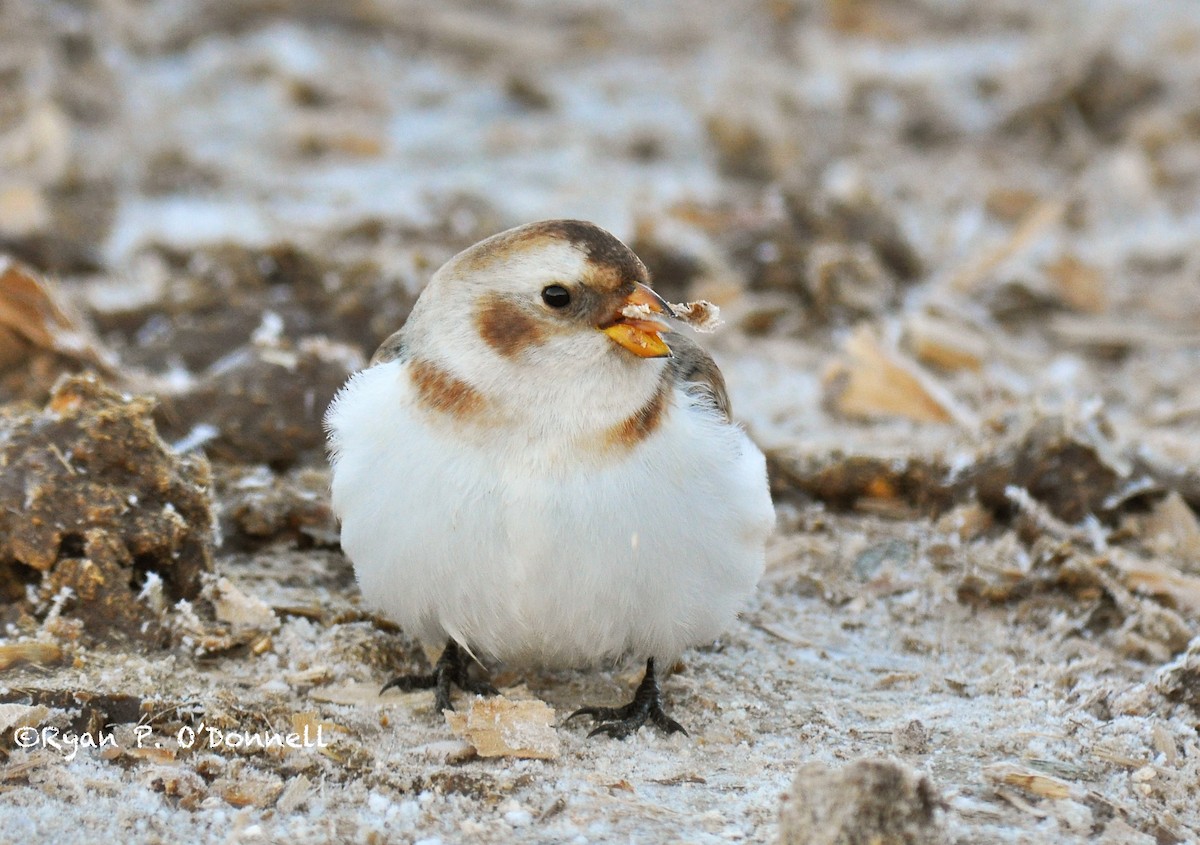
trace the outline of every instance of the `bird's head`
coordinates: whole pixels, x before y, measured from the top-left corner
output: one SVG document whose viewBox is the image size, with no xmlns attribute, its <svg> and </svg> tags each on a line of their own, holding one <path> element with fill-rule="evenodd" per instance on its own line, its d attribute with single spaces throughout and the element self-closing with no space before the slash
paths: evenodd
<svg viewBox="0 0 1200 845">
<path fill-rule="evenodd" d="M 650 288 L 647 268 L 625 244 L 595 224 L 572 220 L 553 220 L 529 224 L 495 235 L 459 253 L 438 270 L 422 294 L 404 330 L 406 347 L 416 356 L 433 360 L 476 388 L 517 402 L 544 401 L 557 393 L 568 406 L 580 408 L 613 402 L 623 410 L 642 401 L 659 385 L 670 350 L 662 335 L 671 329 L 663 319 L 672 316 L 671 306 Z M 591 393 L 593 398 L 583 402 L 570 393 Z"/>
<path fill-rule="evenodd" d="M 649 287 L 649 272 L 633 252 L 617 238 L 594 224 L 572 220 L 552 220 L 529 224 L 495 235 L 461 252 L 436 273 L 422 297 L 422 312 L 453 312 L 459 320 L 468 315 L 479 341 L 503 358 L 516 359 L 537 354 L 544 346 L 591 345 L 613 354 L 625 353 L 641 358 L 670 357 L 670 350 L 660 335 L 671 328 L 653 317 L 671 315 L 671 307 Z M 641 318 L 625 316 L 622 312 L 629 306 L 643 306 Z M 606 337 L 610 345 L 598 343 L 599 336 Z M 413 315 L 423 321 L 425 313 Z"/>
</svg>

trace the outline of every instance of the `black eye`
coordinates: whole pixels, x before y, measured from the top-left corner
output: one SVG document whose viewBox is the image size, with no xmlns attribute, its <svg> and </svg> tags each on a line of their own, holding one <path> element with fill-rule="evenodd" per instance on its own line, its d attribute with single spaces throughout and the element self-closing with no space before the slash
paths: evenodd
<svg viewBox="0 0 1200 845">
<path fill-rule="evenodd" d="M 571 302 L 571 296 L 569 291 L 561 285 L 549 285 L 542 290 L 542 299 L 550 308 L 560 309 L 565 307 Z"/>
</svg>

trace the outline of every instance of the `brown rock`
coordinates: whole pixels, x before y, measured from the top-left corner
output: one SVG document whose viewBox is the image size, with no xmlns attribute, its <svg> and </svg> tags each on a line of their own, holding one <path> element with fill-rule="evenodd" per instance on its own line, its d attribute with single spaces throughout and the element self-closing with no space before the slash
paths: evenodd
<svg viewBox="0 0 1200 845">
<path fill-rule="evenodd" d="M 201 457 L 175 455 L 159 437 L 152 421 L 153 400 L 123 396 L 105 387 L 93 376 L 72 376 L 59 381 L 43 411 L 6 410 L 0 417 L 0 579 L 33 582 L 42 572 L 41 597 L 47 601 L 68 586 L 73 593 L 61 612 L 80 618 L 89 634 L 116 632 L 153 636 L 155 613 L 135 598 L 149 572 L 157 573 L 172 601 L 198 595 L 202 574 L 210 570 L 213 535 L 209 464 Z M 0 585 L 1 593 L 14 598 L 21 593 L 10 583 Z"/>
<path fill-rule="evenodd" d="M 821 763 L 811 763 L 801 767 L 782 808 L 780 823 L 780 844 L 787 845 L 936 845 L 945 841 L 942 826 L 936 812 L 941 802 L 929 780 L 899 763 L 885 760 L 861 759 L 835 771 Z"/>
<path fill-rule="evenodd" d="M 191 372 L 201 372 L 215 365 L 275 321 L 278 335 L 295 342 L 304 337 L 322 335 L 369 353 L 404 323 L 415 298 L 400 278 L 388 273 L 372 260 L 344 258 L 337 260 L 286 242 L 256 250 L 227 242 L 184 252 L 161 246 L 147 250 L 140 258 L 143 274 L 156 279 L 162 293 L 150 298 L 114 295 L 93 302 L 93 316 L 100 331 L 116 345 L 124 363 L 160 372 L 167 361 L 178 360 Z"/>
<path fill-rule="evenodd" d="M 329 473 L 327 467 L 301 467 L 278 476 L 265 467 L 222 465 L 216 468 L 218 498 L 223 504 L 221 511 L 221 532 L 224 548 L 239 547 L 252 548 L 263 543 L 284 541 L 299 546 L 323 545 L 338 546 L 338 526 L 329 503 Z"/>
<path fill-rule="evenodd" d="M 1010 509 L 1010 503 L 1006 491 L 1011 486 L 1022 488 L 1058 518 L 1070 524 L 1077 523 L 1089 514 L 1107 511 L 1106 502 L 1128 472 L 1115 457 L 1116 449 L 1111 440 L 1111 434 L 1101 422 L 1083 422 L 1060 417 L 1044 417 L 1033 421 L 1016 442 L 1000 447 L 981 463 L 975 482 L 979 498 L 986 506 L 1001 510 Z"/>
<path fill-rule="evenodd" d="M 165 401 L 159 417 L 165 433 L 175 439 L 191 435 L 199 425 L 211 426 L 215 436 L 203 442 L 211 457 L 233 463 L 265 463 L 276 469 L 285 469 L 304 459 L 320 459 L 324 453 L 325 437 L 322 425 L 323 411 L 349 375 L 365 364 L 357 349 L 320 338 L 304 339 L 293 348 L 285 342 L 253 344 L 240 348 L 212 366 L 190 391 Z"/>
<path fill-rule="evenodd" d="M 1187 650 L 1170 663 L 1161 668 L 1155 680 L 1155 687 L 1158 692 L 1169 700 L 1186 704 L 1200 717 L 1200 636 L 1189 644 Z"/>
</svg>

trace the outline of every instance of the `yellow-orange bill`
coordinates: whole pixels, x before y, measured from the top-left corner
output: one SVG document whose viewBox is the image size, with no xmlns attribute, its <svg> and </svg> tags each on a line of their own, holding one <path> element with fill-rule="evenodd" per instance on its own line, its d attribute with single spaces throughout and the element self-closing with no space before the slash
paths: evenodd
<svg viewBox="0 0 1200 845">
<path fill-rule="evenodd" d="M 658 332 L 668 327 L 653 321 L 628 320 L 605 327 L 602 331 L 623 347 L 639 357 L 647 358 L 670 357 L 671 351 Z"/>
</svg>

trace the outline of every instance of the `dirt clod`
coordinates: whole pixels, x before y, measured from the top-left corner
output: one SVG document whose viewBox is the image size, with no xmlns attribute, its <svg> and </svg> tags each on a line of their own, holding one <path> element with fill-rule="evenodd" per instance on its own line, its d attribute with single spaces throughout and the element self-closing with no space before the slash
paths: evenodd
<svg viewBox="0 0 1200 845">
<path fill-rule="evenodd" d="M 880 842 L 895 845 L 938 845 L 946 840 L 937 814 L 941 800 L 931 782 L 925 777 L 896 762 L 863 758 L 837 770 L 820 763 L 805 764 L 798 772 L 781 811 L 779 842 L 783 845 L 875 845 Z"/>
<path fill-rule="evenodd" d="M 267 464 L 282 470 L 302 461 L 322 461 L 326 442 L 322 422 L 326 406 L 350 374 L 364 365 L 358 350 L 320 337 L 305 339 L 296 344 L 271 342 L 251 344 L 235 350 L 209 368 L 192 388 L 164 401 L 158 417 L 166 435 L 181 440 L 198 431 L 211 431 L 203 440 L 209 456 L 231 463 Z"/>
<path fill-rule="evenodd" d="M 83 620 L 86 630 L 97 637 L 114 631 L 142 637 L 144 623 L 157 621 L 147 606 L 135 599 L 151 572 L 161 579 L 171 600 L 196 596 L 204 573 L 210 570 L 213 535 L 209 467 L 204 457 L 177 455 L 160 439 L 152 420 L 153 400 L 122 396 L 88 375 L 67 377 L 57 384 L 45 409 L 33 412 L 10 406 L 0 418 L 0 563 L 11 576 L 25 568 L 43 573 L 39 596 L 47 602 L 68 587 L 71 592 L 61 612 Z"/>
</svg>

